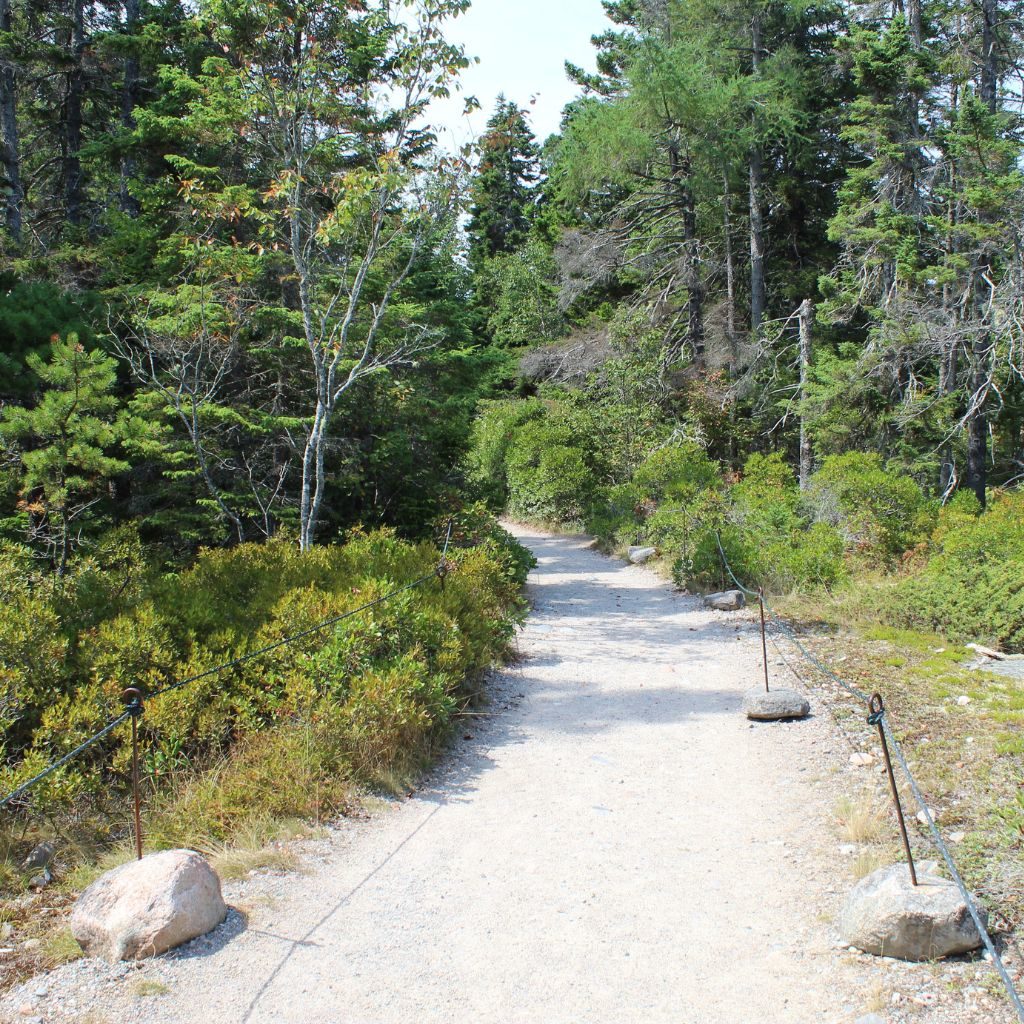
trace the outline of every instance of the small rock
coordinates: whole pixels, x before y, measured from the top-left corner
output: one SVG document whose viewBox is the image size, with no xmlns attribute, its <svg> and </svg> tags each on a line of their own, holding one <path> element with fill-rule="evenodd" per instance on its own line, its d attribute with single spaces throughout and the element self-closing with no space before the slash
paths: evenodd
<svg viewBox="0 0 1024 1024">
<path fill-rule="evenodd" d="M 743 593 L 737 589 L 705 595 L 704 602 L 706 606 L 715 610 L 726 611 L 733 611 L 741 609 L 745 606 L 745 599 Z"/>
<path fill-rule="evenodd" d="M 856 752 L 850 756 L 849 763 L 856 767 L 867 767 L 873 765 L 875 761 L 875 757 L 871 754 L 866 752 Z"/>
<path fill-rule="evenodd" d="M 899 864 L 877 870 L 860 881 L 850 894 L 840 916 L 839 931 L 846 941 L 872 954 L 917 962 L 970 951 L 979 948 L 981 941 L 957 886 L 935 874 L 938 866 L 933 862 L 922 862 L 918 867 L 919 886 L 912 886 L 907 865 Z"/>
<path fill-rule="evenodd" d="M 965 833 L 961 831 L 954 831 L 949 834 L 947 838 L 954 843 L 959 843 L 963 841 L 965 837 Z"/>
<path fill-rule="evenodd" d="M 630 547 L 628 552 L 629 560 L 634 564 L 644 564 L 657 553 L 656 547 Z"/>
<path fill-rule="evenodd" d="M 854 1024 L 887 1024 L 887 1020 L 876 1013 L 870 1013 L 859 1017 Z"/>
<path fill-rule="evenodd" d="M 25 941 L 22 945 L 23 948 L 29 950 L 38 948 L 41 944 L 41 940 L 32 938 Z"/>
<path fill-rule="evenodd" d="M 22 870 L 26 872 L 33 871 L 42 868 L 46 868 L 52 861 L 55 854 L 55 848 L 53 844 L 49 842 L 43 842 L 36 845 L 26 858 L 22 865 Z"/>
<path fill-rule="evenodd" d="M 86 889 L 77 902 L 70 919 L 71 931 L 87 955 L 104 957 L 110 961 L 136 960 L 155 955 L 209 932 L 224 920 L 227 909 L 222 897 L 219 879 L 206 860 L 192 850 L 170 850 L 131 862 L 106 873 Z"/>
<path fill-rule="evenodd" d="M 32 877 L 29 882 L 29 888 L 38 890 L 46 887 L 52 880 L 52 875 L 48 868 L 44 868 L 42 872 Z"/>
<path fill-rule="evenodd" d="M 744 696 L 743 709 L 748 719 L 763 721 L 772 721 L 801 718 L 809 714 L 810 710 L 809 702 L 800 694 L 795 691 L 787 689 L 779 689 L 768 692 L 759 689 L 750 691 Z"/>
<path fill-rule="evenodd" d="M 923 810 L 916 814 L 916 819 L 923 827 L 928 827 L 928 817 Z M 937 823 L 940 819 L 939 812 L 932 808 L 928 808 L 929 813 L 933 822 Z"/>
</svg>

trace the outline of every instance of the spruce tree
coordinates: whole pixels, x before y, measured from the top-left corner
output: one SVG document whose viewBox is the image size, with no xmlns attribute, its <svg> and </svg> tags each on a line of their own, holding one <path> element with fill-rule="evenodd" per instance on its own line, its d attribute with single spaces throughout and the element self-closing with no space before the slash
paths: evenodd
<svg viewBox="0 0 1024 1024">
<path fill-rule="evenodd" d="M 481 160 L 471 193 L 472 205 L 468 231 L 470 242 L 470 261 L 474 269 L 481 269 L 488 259 L 515 251 L 527 240 L 535 198 L 535 188 L 541 177 L 537 144 L 523 111 L 501 95 L 480 144 Z"/>
</svg>

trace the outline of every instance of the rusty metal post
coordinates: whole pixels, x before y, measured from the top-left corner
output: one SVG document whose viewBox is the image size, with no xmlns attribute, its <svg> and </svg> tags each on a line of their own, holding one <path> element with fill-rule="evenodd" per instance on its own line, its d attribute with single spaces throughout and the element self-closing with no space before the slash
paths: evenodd
<svg viewBox="0 0 1024 1024">
<path fill-rule="evenodd" d="M 885 712 L 884 704 L 881 695 L 877 693 L 870 698 L 868 723 L 877 727 L 902 840 L 907 859 L 912 884 L 916 887 L 918 883 L 915 866 L 904 816 L 893 769 L 883 723 Z"/>
<path fill-rule="evenodd" d="M 143 695 L 141 690 L 131 686 L 125 690 L 122 696 L 131 719 L 132 733 L 132 785 L 133 793 L 135 842 L 137 859 L 141 860 L 143 856 L 142 842 L 140 794 L 138 753 L 138 720 L 143 712 Z"/>
<path fill-rule="evenodd" d="M 770 692 L 766 640 L 766 626 L 763 587 L 759 586 L 758 591 L 760 614 L 760 621 L 763 659 L 764 679 L 766 693 Z"/>
</svg>

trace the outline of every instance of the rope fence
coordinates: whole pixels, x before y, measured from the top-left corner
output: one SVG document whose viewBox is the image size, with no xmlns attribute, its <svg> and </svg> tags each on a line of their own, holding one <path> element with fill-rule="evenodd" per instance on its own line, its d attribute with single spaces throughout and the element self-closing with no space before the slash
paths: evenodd
<svg viewBox="0 0 1024 1024">
<path fill-rule="evenodd" d="M 897 812 L 900 819 L 912 878 L 914 874 L 913 860 L 902 819 L 902 810 L 889 763 L 890 748 L 927 826 L 930 841 L 943 860 L 952 880 L 958 889 L 990 959 L 1004 986 L 1010 1001 L 1020 1020 L 1024 1023 L 1024 1003 L 985 924 L 974 897 L 964 882 L 955 860 L 938 827 L 893 728 L 888 712 L 878 695 L 870 695 L 844 680 L 802 643 L 794 629 L 775 611 L 765 597 L 762 589 L 754 590 L 742 583 L 733 571 L 723 547 L 720 534 L 716 530 L 715 537 L 723 568 L 733 583 L 743 594 L 757 599 L 781 634 L 789 639 L 808 663 L 830 680 L 864 703 L 869 712 L 867 723 L 878 726 L 883 749 L 890 772 Z"/>
</svg>

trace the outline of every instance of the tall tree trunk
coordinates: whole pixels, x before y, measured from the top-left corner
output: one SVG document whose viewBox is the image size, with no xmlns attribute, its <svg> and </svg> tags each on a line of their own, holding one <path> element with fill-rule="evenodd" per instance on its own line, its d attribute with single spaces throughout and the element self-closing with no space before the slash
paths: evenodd
<svg viewBox="0 0 1024 1024">
<path fill-rule="evenodd" d="M 988 420 L 985 411 L 985 397 L 988 381 L 988 357 L 989 353 L 987 332 L 979 331 L 972 344 L 971 359 L 971 378 L 972 402 L 968 425 L 968 443 L 966 484 L 975 494 L 982 508 L 986 507 L 987 464 L 988 458 Z"/>
<path fill-rule="evenodd" d="M 696 205 L 693 184 L 693 170 L 692 161 L 681 153 L 676 142 L 669 147 L 670 167 L 674 185 L 678 192 L 682 219 L 685 255 L 685 265 L 687 296 L 687 341 L 693 357 L 694 364 L 698 371 L 703 371 L 706 366 L 704 313 L 703 308 L 704 292 L 698 247 Z"/>
<path fill-rule="evenodd" d="M 995 31 L 995 26 L 998 16 L 998 0 L 981 0 L 982 33 L 981 46 L 981 60 L 979 90 L 979 97 L 991 112 L 995 112 L 997 108 L 998 76 Z"/>
<path fill-rule="evenodd" d="M 987 292 L 993 269 L 986 243 L 983 248 L 975 275 L 974 308 L 978 326 L 971 347 L 971 394 L 968 433 L 967 485 L 975 494 L 983 509 L 986 504 L 986 496 L 989 424 L 986 408 L 990 371 L 991 326 L 989 318 L 990 297 Z M 991 113 L 997 111 L 998 86 L 998 60 L 995 48 L 994 28 L 998 11 L 998 0 L 981 0 L 982 32 L 981 63 L 979 71 L 979 95 Z"/>
<path fill-rule="evenodd" d="M 70 68 L 66 77 L 63 132 L 63 167 L 65 214 L 67 222 L 74 226 L 80 225 L 84 220 L 81 156 L 83 125 L 83 108 L 85 88 L 84 75 L 84 55 L 86 44 L 84 14 L 84 0 L 72 0 L 72 25 L 70 39 Z"/>
<path fill-rule="evenodd" d="M 765 307 L 764 250 L 763 177 L 763 156 L 760 143 L 756 138 L 757 114 L 752 112 L 751 119 L 755 137 L 749 152 L 750 283 L 751 289 L 751 332 L 756 335 L 763 319 Z M 759 73 L 762 44 L 762 26 L 759 12 L 753 16 L 751 23 L 752 69 L 755 76 Z"/>
<path fill-rule="evenodd" d="M 140 64 L 135 48 L 140 15 L 141 0 L 125 0 L 125 31 L 130 40 L 128 54 L 124 60 L 121 111 L 121 127 L 126 135 L 135 128 L 134 111 L 137 103 L 140 78 Z M 133 152 L 127 147 L 121 159 L 119 200 L 122 211 L 134 217 L 139 213 L 139 204 L 130 193 L 128 185 L 135 173 L 135 164 Z"/>
<path fill-rule="evenodd" d="M 799 352 L 800 374 L 800 401 L 799 484 L 801 491 L 808 488 L 813 468 L 813 454 L 808 425 L 808 414 L 807 410 L 809 370 L 813 356 L 813 305 L 810 299 L 805 299 L 799 310 Z"/>
<path fill-rule="evenodd" d="M 15 242 L 20 242 L 22 229 L 23 186 L 21 180 L 21 158 L 16 105 L 17 82 L 14 64 L 9 55 L 0 55 L 0 143 L 6 192 L 5 223 L 8 231 Z M 10 0 L 0 0 L 0 32 L 12 33 L 13 21 Z"/>
<path fill-rule="evenodd" d="M 730 366 L 730 374 L 734 380 L 738 370 L 739 357 L 736 321 L 735 259 L 733 249 L 731 214 L 731 195 L 727 170 L 723 175 L 723 230 L 725 253 L 727 298 L 726 319 L 726 327 Z"/>
</svg>

